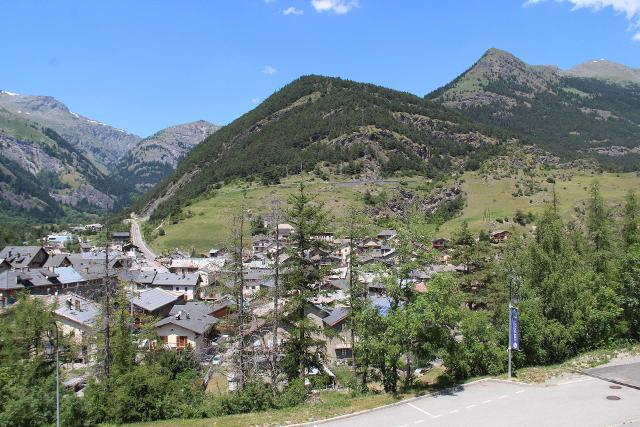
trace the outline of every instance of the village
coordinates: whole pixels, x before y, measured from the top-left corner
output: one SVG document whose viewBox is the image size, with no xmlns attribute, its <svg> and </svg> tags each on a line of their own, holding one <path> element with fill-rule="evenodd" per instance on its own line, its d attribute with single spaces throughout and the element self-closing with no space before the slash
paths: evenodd
<svg viewBox="0 0 640 427">
<path fill-rule="evenodd" d="M 65 234 L 46 236 L 41 246 L 7 246 L 0 251 L 0 306 L 4 310 L 18 303 L 19 293 L 26 293 L 31 298 L 40 298 L 53 308 L 56 322 L 64 335 L 70 337 L 77 346 L 76 363 L 88 370 L 78 378 L 70 378 L 64 383 L 80 392 L 89 375 L 88 369 L 94 362 L 96 350 L 95 335 L 101 326 L 101 304 L 109 287 L 119 285 L 126 294 L 130 310 L 138 328 L 144 323 L 153 327 L 155 339 L 139 340 L 139 351 L 161 345 L 175 351 L 192 350 L 203 365 L 206 383 L 215 375 L 224 377 L 229 391 L 238 387 L 230 364 L 240 344 L 256 365 L 263 364 L 272 357 L 274 340 L 278 349 L 287 340 L 288 330 L 280 326 L 274 331 L 271 321 L 275 305 L 272 295 L 277 284 L 278 269 L 286 271 L 290 257 L 288 250 L 295 228 L 288 224 L 278 224 L 273 233 L 252 235 L 250 248 L 242 252 L 242 298 L 245 310 L 251 313 L 240 338 L 234 325 L 239 300 L 223 282 L 233 260 L 230 253 L 215 248 L 195 258 L 177 251 L 150 259 L 133 243 L 131 232 L 113 232 L 108 245 L 97 246 L 88 241 L 80 241 L 78 254 L 67 251 L 65 244 L 71 237 Z M 322 291 L 308 303 L 304 314 L 325 332 L 319 338 L 324 342 L 325 372 L 331 379 L 333 367 L 352 364 L 352 337 L 348 328 L 351 251 L 355 249 L 358 266 L 358 285 L 363 288 L 367 299 L 383 313 L 390 307 L 383 279 L 384 269 L 396 265 L 397 231 L 388 229 L 355 241 L 327 232 L 314 236 L 326 249 L 311 250 L 305 255 L 311 263 L 330 272 L 319 286 Z M 409 282 L 416 292 L 427 292 L 429 280 L 437 273 L 463 271 L 465 267 L 453 265 L 449 240 L 440 237 L 432 242 L 433 261 L 411 272 Z M 490 243 L 499 244 L 509 237 L 510 231 L 499 230 L 490 234 Z M 101 224 L 92 224 L 79 228 L 99 230 Z"/>
</svg>

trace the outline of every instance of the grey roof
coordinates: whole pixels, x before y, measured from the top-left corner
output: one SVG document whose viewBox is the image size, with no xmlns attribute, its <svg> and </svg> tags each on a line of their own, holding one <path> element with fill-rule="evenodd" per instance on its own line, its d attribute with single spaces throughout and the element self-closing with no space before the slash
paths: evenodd
<svg viewBox="0 0 640 427">
<path fill-rule="evenodd" d="M 28 267 L 38 252 L 43 251 L 43 248 L 39 246 L 5 246 L 0 253 L 0 258 L 4 259 L 11 264 L 13 268 L 17 268 Z"/>
<path fill-rule="evenodd" d="M 66 254 L 57 254 L 55 255 L 50 255 L 46 261 L 43 266 L 46 267 L 60 267 L 65 261 L 70 262 Z"/>
<path fill-rule="evenodd" d="M 50 279 L 56 278 L 57 274 L 50 271 L 46 269 L 33 269 L 28 271 L 22 271 L 18 272 L 18 280 L 23 283 L 28 282 L 31 287 L 50 286 L 55 285 Z"/>
<path fill-rule="evenodd" d="M 187 274 L 184 275 L 171 273 L 157 273 L 154 278 L 152 282 L 153 286 L 196 286 L 200 278 L 199 274 L 195 273 Z"/>
<path fill-rule="evenodd" d="M 62 284 L 68 284 L 73 283 L 84 282 L 85 278 L 80 274 L 72 267 L 59 267 L 54 270 L 58 275 L 57 280 Z"/>
<path fill-rule="evenodd" d="M 147 311 L 154 311 L 167 305 L 177 301 L 182 300 L 182 296 L 180 296 L 159 288 L 154 288 L 142 291 L 139 295 L 131 300 L 133 304 Z"/>
<path fill-rule="evenodd" d="M 112 235 L 114 238 L 118 237 L 129 238 L 130 236 L 130 232 L 113 232 Z"/>
<path fill-rule="evenodd" d="M 378 236 L 388 236 L 392 237 L 398 234 L 397 233 L 395 230 L 391 229 L 385 229 L 387 230 L 383 230 L 378 233 Z"/>
<path fill-rule="evenodd" d="M 199 334 L 204 334 L 210 330 L 220 320 L 208 314 L 212 311 L 212 306 L 202 301 L 190 301 L 184 305 L 175 305 L 172 309 L 169 316 L 157 322 L 156 327 L 163 326 L 169 324 L 173 324 L 192 331 Z"/>
<path fill-rule="evenodd" d="M 75 294 L 68 294 L 63 296 L 58 297 L 58 306 L 54 312 L 56 315 L 73 321 L 82 324 L 86 326 L 90 326 L 94 324 L 100 311 L 100 308 L 98 304 L 90 300 Z M 76 301 L 80 301 L 79 310 L 76 310 Z"/>
<path fill-rule="evenodd" d="M 24 287 L 23 285 L 18 283 L 17 273 L 13 271 L 6 271 L 0 274 L 0 290 L 12 290 L 23 289 Z"/>
<path fill-rule="evenodd" d="M 347 318 L 349 314 L 349 310 L 342 307 L 338 307 L 333 310 L 328 316 L 322 319 L 324 323 L 330 326 L 334 326 L 339 323 L 343 320 Z"/>
</svg>

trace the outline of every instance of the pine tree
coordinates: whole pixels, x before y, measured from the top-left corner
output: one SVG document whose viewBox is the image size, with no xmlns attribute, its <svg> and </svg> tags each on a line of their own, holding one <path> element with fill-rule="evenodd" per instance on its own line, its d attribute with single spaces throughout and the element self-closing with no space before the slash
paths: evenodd
<svg viewBox="0 0 640 427">
<path fill-rule="evenodd" d="M 321 369 L 323 354 L 323 347 L 322 342 L 318 337 L 321 332 L 320 328 L 306 316 L 305 310 L 311 299 L 319 294 L 319 287 L 326 274 L 325 270 L 311 261 L 309 255 L 310 251 L 323 248 L 326 244 L 312 237 L 326 231 L 328 215 L 323 205 L 309 196 L 303 183 L 301 183 L 298 192 L 291 195 L 288 201 L 289 207 L 285 213 L 286 219 L 294 228 L 289 248 L 290 264 L 283 277 L 288 299 L 288 303 L 284 311 L 284 321 L 288 324 L 291 335 L 285 345 L 285 356 L 283 362 L 283 368 L 290 378 L 304 378 L 309 368 Z"/>
<path fill-rule="evenodd" d="M 633 191 L 629 191 L 626 196 L 626 203 L 624 208 L 624 212 L 622 230 L 622 234 L 623 242 L 626 247 L 629 247 L 639 242 L 639 225 L 638 223 L 640 219 L 638 213 L 638 204 L 636 196 Z"/>
</svg>

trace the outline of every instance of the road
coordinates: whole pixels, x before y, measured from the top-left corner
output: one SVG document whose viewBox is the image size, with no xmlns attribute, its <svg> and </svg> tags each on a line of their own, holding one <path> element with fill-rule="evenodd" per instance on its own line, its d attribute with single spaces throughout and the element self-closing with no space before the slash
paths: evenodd
<svg viewBox="0 0 640 427">
<path fill-rule="evenodd" d="M 130 219 L 131 227 L 131 235 L 132 243 L 138 247 L 144 256 L 148 261 L 153 263 L 157 257 L 155 253 L 150 249 L 144 240 L 140 228 L 139 223 L 134 219 Z"/>
<path fill-rule="evenodd" d="M 640 426 L 640 391 L 585 375 L 575 375 L 553 385 L 527 385 L 494 380 L 482 381 L 460 387 L 441 394 L 421 398 L 368 412 L 363 414 L 316 424 L 325 427 L 353 426 L 366 427 L 462 426 L 615 426 L 623 423 L 627 426 Z"/>
</svg>

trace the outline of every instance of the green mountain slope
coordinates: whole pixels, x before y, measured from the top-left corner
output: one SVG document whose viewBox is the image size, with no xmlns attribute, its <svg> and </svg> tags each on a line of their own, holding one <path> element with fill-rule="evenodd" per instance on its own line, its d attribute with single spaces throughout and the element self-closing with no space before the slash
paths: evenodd
<svg viewBox="0 0 640 427">
<path fill-rule="evenodd" d="M 114 181 L 121 182 L 126 192 L 125 197 L 129 198 L 134 195 L 140 194 L 149 189 L 172 173 L 181 159 L 194 147 L 208 136 L 215 132 L 220 127 L 203 120 L 169 127 L 141 141 L 119 162 L 114 173 L 109 177 Z"/>
<path fill-rule="evenodd" d="M 305 76 L 291 83 L 271 96 L 256 108 L 210 136 L 188 154 L 171 177 L 142 198 L 134 208 L 144 216 L 152 215 L 155 220 L 175 213 L 195 198 L 204 198 L 218 186 L 238 178 L 273 183 L 290 174 L 314 170 L 320 173 L 365 177 L 375 177 L 410 174 L 438 177 L 500 149 L 505 136 L 467 119 L 437 104 L 413 95 L 372 85 L 318 76 Z"/>
<path fill-rule="evenodd" d="M 500 127 L 511 132 L 523 142 L 537 145 L 564 158 L 593 157 L 610 169 L 625 170 L 636 169 L 640 161 L 640 138 L 640 86 L 632 84 L 621 85 L 604 79 L 573 77 L 553 67 L 531 66 L 507 52 L 491 49 L 468 70 L 449 84 L 428 95 L 428 99 L 458 110 L 468 117 L 488 125 Z"/>
<path fill-rule="evenodd" d="M 0 192 L 3 196 L 0 212 L 6 215 L 51 221 L 61 218 L 64 206 L 80 211 L 89 212 L 106 212 L 117 206 L 117 199 L 112 195 L 122 190 L 115 188 L 111 181 L 83 154 L 53 130 L 0 108 Z"/>
</svg>

